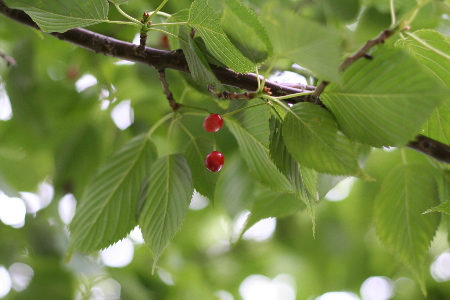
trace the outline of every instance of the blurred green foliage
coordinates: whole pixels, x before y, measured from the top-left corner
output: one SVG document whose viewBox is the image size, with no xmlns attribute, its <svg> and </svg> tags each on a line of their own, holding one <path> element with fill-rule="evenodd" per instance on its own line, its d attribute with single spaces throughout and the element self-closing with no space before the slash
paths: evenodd
<svg viewBox="0 0 450 300">
<path fill-rule="evenodd" d="M 316 208 L 315 233 L 314 237 L 310 216 L 303 205 L 298 213 L 277 220 L 275 232 L 266 240 L 243 239 L 234 244 L 233 223 L 242 211 L 249 210 L 265 190 L 250 174 L 233 135 L 226 127 L 216 134 L 217 147 L 226 154 L 226 167 L 218 178 L 214 200 L 201 210 L 190 210 L 182 227 L 158 262 L 156 272 L 152 275 L 153 257 L 144 244 L 135 244 L 133 261 L 123 268 L 105 267 L 98 253 L 76 253 L 69 262 L 65 256 L 68 245 L 67 227 L 60 218 L 58 208 L 59 200 L 69 192 L 80 199 L 88 183 L 103 162 L 134 136 L 146 132 L 163 116 L 171 111 L 162 91 L 156 70 L 144 65 L 117 64 L 119 60 L 90 52 L 18 24 L 0 15 L 0 51 L 14 57 L 18 66 L 7 67 L 5 61 L 0 59 L 0 84 L 4 85 L 12 107 L 12 120 L 0 121 L 0 189 L 9 196 L 18 196 L 21 191 L 36 192 L 40 182 L 51 182 L 54 188 L 53 200 L 48 207 L 27 215 L 24 226 L 16 229 L 0 222 L 0 265 L 8 268 L 17 261 L 28 265 L 35 271 L 30 285 L 22 291 L 11 290 L 3 299 L 108 299 L 91 295 L 94 286 L 103 278 L 112 278 L 121 285 L 120 299 L 243 299 L 240 287 L 245 278 L 253 274 L 260 274 L 272 279 L 281 274 L 292 275 L 296 299 L 313 299 L 330 291 L 349 291 L 361 296 L 361 286 L 370 276 L 385 276 L 393 283 L 394 299 L 425 299 L 418 284 L 414 282 L 408 269 L 380 244 L 374 230 L 372 208 L 381 183 L 392 168 L 404 159 L 422 164 L 431 164 L 426 157 L 410 150 L 373 150 L 366 163 L 365 171 L 374 181 L 355 180 L 347 197 L 338 203 L 322 199 Z M 390 24 L 389 1 L 354 0 L 338 1 L 277 0 L 273 3 L 323 25 L 334 27 L 342 38 L 341 54 L 351 53 Z M 228 101 L 215 99 L 193 84 L 192 78 L 174 71 L 167 71 L 167 79 L 175 98 L 183 104 L 205 108 L 216 113 L 226 113 Z M 158 128 L 152 136 L 160 156 L 184 149 L 191 140 L 182 127 L 175 124 L 170 132 L 168 124 Z M 444 34 L 450 32 L 449 19 L 441 18 L 444 1 L 431 1 L 419 14 L 413 24 L 419 28 L 438 28 Z M 112 110 L 124 100 L 129 99 L 134 110 L 134 123 L 125 130 L 119 130 L 110 117 Z M 96 23 L 88 29 L 131 42 L 137 33 L 135 27 Z M 427 270 L 425 279 L 429 299 L 446 299 L 450 297 L 450 281 L 437 282 Z M 443 223 L 426 257 L 426 268 L 430 267 L 435 258 L 448 249 L 447 228 Z M 137 0 L 121 7 L 130 15 L 140 19 L 142 12 L 154 10 L 161 2 L 156 0 Z M 208 136 L 201 126 L 204 114 L 184 116 L 181 123 L 197 137 Z M 168 13 L 174 13 L 190 7 L 192 0 L 168 1 L 163 10 Z M 78 93 L 75 84 L 82 76 L 88 74 L 95 76 L 97 83 Z M 161 33 L 150 33 L 147 45 L 157 48 L 163 48 Z M 267 0 L 243 1 L 260 14 Z M 399 18 L 416 2 L 412 1 L 399 1 Z M 111 6 L 108 19 L 118 20 L 123 17 Z M 331 180 L 325 186 L 325 193 L 340 180 Z M 235 298 L 219 297 L 218 291 L 226 291 Z M 102 100 L 110 103 L 106 109 L 101 109 Z"/>
</svg>

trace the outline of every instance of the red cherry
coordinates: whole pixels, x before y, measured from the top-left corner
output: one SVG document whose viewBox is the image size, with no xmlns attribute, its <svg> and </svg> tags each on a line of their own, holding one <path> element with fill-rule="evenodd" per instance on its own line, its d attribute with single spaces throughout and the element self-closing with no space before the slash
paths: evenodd
<svg viewBox="0 0 450 300">
<path fill-rule="evenodd" d="M 220 115 L 218 114 L 212 114 L 205 118 L 203 125 L 204 129 L 208 132 L 217 132 L 223 125 L 224 121 Z"/>
<path fill-rule="evenodd" d="M 208 155 L 205 160 L 205 164 L 206 168 L 212 172 L 216 172 L 220 171 L 224 164 L 224 156 L 221 152 L 217 151 L 214 151 L 209 154 Z"/>
</svg>

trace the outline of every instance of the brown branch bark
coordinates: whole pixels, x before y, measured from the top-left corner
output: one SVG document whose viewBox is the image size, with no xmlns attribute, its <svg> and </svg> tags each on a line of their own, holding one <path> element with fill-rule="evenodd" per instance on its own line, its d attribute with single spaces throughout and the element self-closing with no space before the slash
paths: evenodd
<svg viewBox="0 0 450 300">
<path fill-rule="evenodd" d="M 171 91 L 170 91 L 168 82 L 167 81 L 165 75 L 165 69 L 158 69 L 158 73 L 159 79 L 162 85 L 164 94 L 165 94 L 167 99 L 168 99 L 169 104 L 173 111 L 175 111 L 179 109 L 180 108 L 180 104 L 176 102 Z"/>
<path fill-rule="evenodd" d="M 170 51 L 162 50 L 146 47 L 143 49 L 137 45 L 119 40 L 81 28 L 75 28 L 62 33 L 50 33 L 50 35 L 97 53 L 101 53 L 105 55 L 151 66 L 157 69 L 172 69 L 187 73 L 190 73 L 186 60 L 182 51 Z M 237 87 L 244 90 L 253 91 L 257 89 L 257 82 L 255 74 L 239 74 L 229 69 L 218 66 L 211 66 L 212 69 L 216 76 L 222 84 Z M 29 16 L 22 11 L 8 8 L 2 0 L 0 0 L 0 13 L 18 22 L 39 30 L 39 28 Z M 267 81 L 266 86 L 270 88 L 274 96 L 283 96 L 291 94 L 304 92 L 304 90 L 282 85 L 275 82 Z M 290 99 L 293 103 L 305 101 L 308 97 L 299 97 Z"/>
<path fill-rule="evenodd" d="M 53 36 L 62 40 L 84 48 L 97 53 L 101 53 L 105 55 L 151 66 L 158 70 L 167 69 L 172 69 L 187 73 L 190 73 L 186 60 L 182 51 L 170 51 L 162 50 L 146 47 L 142 49 L 137 45 L 119 40 L 84 29 L 80 28 L 76 28 L 62 33 L 49 33 Z M 257 90 L 257 76 L 254 74 L 239 74 L 229 69 L 218 66 L 210 66 L 218 79 L 222 84 L 237 87 L 244 90 L 253 91 Z M 407 147 L 421 152 L 442 162 L 450 163 L 450 146 L 444 144 L 422 135 L 418 135 L 415 140 L 408 143 Z M 367 50 L 377 44 L 384 42 L 385 39 L 391 35 L 390 31 L 382 31 L 379 36 L 369 41 L 359 50 L 353 55 L 346 59 L 341 66 L 341 71 L 358 59 L 365 56 Z M 17 22 L 39 30 L 39 28 L 27 14 L 22 11 L 9 8 L 0 0 L 0 13 L 8 17 Z M 304 89 L 296 88 L 289 84 L 285 85 L 270 81 L 266 81 L 266 87 L 269 88 L 274 96 L 283 96 L 296 93 L 300 93 L 313 88 L 309 86 Z M 299 97 L 288 99 L 292 103 L 308 101 L 308 96 L 304 97 Z"/>
</svg>

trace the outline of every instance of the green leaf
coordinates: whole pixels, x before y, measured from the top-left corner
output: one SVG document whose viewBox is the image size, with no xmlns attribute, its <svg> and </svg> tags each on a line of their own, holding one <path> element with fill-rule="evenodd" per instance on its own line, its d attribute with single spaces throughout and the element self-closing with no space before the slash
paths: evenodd
<svg viewBox="0 0 450 300">
<path fill-rule="evenodd" d="M 360 11 L 360 6 L 357 0 L 343 0 L 339 1 L 329 0 L 324 0 L 322 3 L 324 10 L 325 15 L 330 21 L 343 20 L 348 22 L 357 18 Z"/>
<path fill-rule="evenodd" d="M 218 174 L 210 171 L 206 168 L 204 163 L 206 156 L 210 153 L 213 148 L 213 144 L 211 141 L 204 138 L 195 138 L 190 141 L 185 150 L 184 154 L 192 172 L 193 181 L 195 189 L 201 194 L 206 197 L 207 197 L 212 201 L 214 201 L 214 197 L 216 182 L 217 182 Z"/>
<path fill-rule="evenodd" d="M 360 60 L 348 68 L 344 73 L 341 81 L 342 85 L 331 84 L 321 96 L 323 102 L 336 118 L 340 128 L 348 137 L 362 143 L 377 147 L 388 146 L 403 146 L 417 134 L 419 133 L 422 125 L 433 111 L 447 95 L 447 92 L 438 81 L 428 75 L 419 64 L 401 50 L 395 49 L 388 49 L 383 47 L 372 53 L 373 60 Z"/>
<path fill-rule="evenodd" d="M 40 1 L 32 0 L 6 0 L 5 3 L 11 8 L 19 9 L 25 11 L 38 25 L 44 32 L 63 32 L 74 28 L 87 26 L 103 22 L 107 20 L 109 6 L 106 0 L 87 1 L 77 0 L 67 0 L 63 1 L 53 0 Z"/>
<path fill-rule="evenodd" d="M 447 213 L 445 214 L 450 215 L 450 201 L 447 201 L 426 211 L 426 213 L 434 212 L 438 212 Z"/>
<path fill-rule="evenodd" d="M 265 105 L 251 108 L 238 116 L 238 120 L 231 118 L 227 118 L 225 123 L 237 140 L 239 147 L 253 177 L 263 184 L 274 189 L 284 191 L 292 191 L 292 187 L 288 180 L 276 167 L 269 157 L 269 127 L 267 123 L 270 116 L 269 107 Z"/>
<path fill-rule="evenodd" d="M 288 151 L 284 143 L 282 132 L 282 122 L 278 119 L 272 116 L 270 120 L 270 155 L 274 163 L 279 169 L 291 182 L 295 191 L 296 196 L 300 198 L 307 206 L 314 227 L 315 221 L 315 209 L 316 201 L 318 201 L 318 194 L 317 185 L 318 173 L 314 170 L 302 167 L 294 159 Z"/>
<path fill-rule="evenodd" d="M 145 184 L 139 199 L 140 206 L 142 207 L 139 214 L 139 224 L 145 241 L 150 248 L 154 256 L 154 266 L 164 249 L 180 228 L 187 213 L 190 201 L 194 190 L 191 172 L 184 156 L 180 154 L 171 154 L 160 158 L 154 163 Z"/>
<path fill-rule="evenodd" d="M 289 59 L 303 67 L 309 69 L 313 72 L 321 79 L 332 81 L 339 82 L 340 78 L 338 70 L 340 55 L 340 42 L 339 33 L 332 29 L 325 27 L 310 20 L 307 20 L 296 14 L 290 11 L 280 10 L 277 6 L 267 7 L 267 12 L 263 16 L 263 22 L 269 35 L 274 47 L 274 53 L 276 57 L 280 58 L 284 57 Z"/>
<path fill-rule="evenodd" d="M 390 172 L 383 181 L 381 188 L 375 199 L 374 210 L 374 219 L 377 233 L 381 241 L 401 259 L 412 270 L 419 281 L 423 286 L 423 263 L 425 255 L 438 228 L 440 218 L 439 214 L 422 214 L 429 208 L 439 203 L 439 196 L 435 180 L 429 165 L 423 164 L 400 164 L 390 171 Z"/>
<path fill-rule="evenodd" d="M 201 85 L 213 85 L 217 88 L 221 86 L 221 85 L 212 71 L 206 59 L 201 52 L 197 46 L 195 42 L 189 35 L 185 26 L 181 26 L 179 30 L 179 37 L 182 39 L 179 42 L 182 50 L 185 55 L 191 74 L 195 82 Z"/>
<path fill-rule="evenodd" d="M 289 193 L 285 193 L 268 189 L 262 189 L 260 193 L 256 196 L 251 208 L 250 209 L 250 214 L 247 219 L 244 227 L 241 233 L 241 236 L 256 223 L 264 219 L 274 217 L 284 217 L 295 213 L 299 211 L 304 207 L 301 200 L 294 194 Z"/>
<path fill-rule="evenodd" d="M 242 156 L 235 154 L 226 156 L 225 164 L 218 178 L 215 191 L 215 203 L 221 203 L 230 217 L 233 218 L 239 213 L 244 210 L 248 210 L 254 198 L 254 192 L 258 185 L 256 180 L 251 175 Z"/>
<path fill-rule="evenodd" d="M 254 63 L 260 63 L 266 60 L 273 52 L 269 37 L 264 27 L 261 25 L 255 12 L 237 0 L 227 0 L 222 19 L 222 25 L 223 29 L 234 45 L 249 59 Z"/>
<path fill-rule="evenodd" d="M 123 238 L 137 225 L 136 218 L 136 213 L 141 186 L 157 154 L 155 145 L 148 137 L 141 135 L 131 140 L 105 162 L 105 163 L 94 177 L 78 205 L 75 216 L 69 227 L 71 234 L 69 249 L 76 251 L 93 251 L 107 247 Z"/>
<path fill-rule="evenodd" d="M 254 70 L 255 65 L 240 52 L 231 42 L 221 27 L 220 21 L 222 14 L 214 11 L 208 0 L 195 0 L 190 9 L 189 24 L 196 29 L 197 33 L 203 38 L 209 51 L 220 61 L 235 71 L 241 73 L 249 72 Z"/>
<path fill-rule="evenodd" d="M 188 8 L 183 10 L 177 12 L 177 13 L 173 14 L 167 19 L 167 23 L 187 22 L 189 18 L 189 12 Z M 181 47 L 179 39 L 171 35 L 168 35 L 170 46 L 172 50 L 178 49 Z M 181 26 L 167 26 L 166 30 L 176 36 L 180 35 L 179 34 L 179 28 L 181 28 Z"/>
<path fill-rule="evenodd" d="M 338 133 L 338 128 L 330 113 L 324 109 L 311 103 L 298 103 L 293 106 L 286 116 L 283 125 L 283 136 L 286 147 L 296 161 L 303 165 L 313 169 L 319 172 L 335 175 L 356 175 L 359 169 L 357 161 L 357 157 L 354 144 L 344 136 Z"/>
<path fill-rule="evenodd" d="M 108 0 L 114 4 L 121 5 L 121 4 L 125 4 L 129 1 L 127 0 Z"/>
<path fill-rule="evenodd" d="M 399 40 L 395 46 L 405 50 L 424 67 L 431 71 L 434 77 L 450 88 L 450 59 L 447 58 L 450 56 L 450 43 L 448 38 L 438 32 L 431 30 L 421 30 L 413 33 L 422 43 L 411 37 Z M 433 112 L 428 120 L 423 127 L 424 131 L 423 134 L 447 144 L 450 143 L 450 97 L 446 97 L 445 101 L 437 108 Z M 444 57 L 442 54 L 448 55 Z"/>
</svg>

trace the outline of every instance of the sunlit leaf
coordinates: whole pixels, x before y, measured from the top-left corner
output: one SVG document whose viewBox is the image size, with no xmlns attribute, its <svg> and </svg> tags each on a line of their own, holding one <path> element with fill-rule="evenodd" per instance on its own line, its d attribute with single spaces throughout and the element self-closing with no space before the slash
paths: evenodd
<svg viewBox="0 0 450 300">
<path fill-rule="evenodd" d="M 152 251 L 154 258 L 154 266 L 165 248 L 180 228 L 188 210 L 189 204 L 194 190 L 191 172 L 184 156 L 180 154 L 171 154 L 160 158 L 154 162 L 139 199 L 140 204 L 139 223 L 145 241 Z"/>
<path fill-rule="evenodd" d="M 185 55 L 192 77 L 198 84 L 206 86 L 209 85 L 213 85 L 217 88 L 221 86 L 221 85 L 212 71 L 206 59 L 201 52 L 197 46 L 195 42 L 189 35 L 185 26 L 181 26 L 179 30 L 179 36 L 181 40 L 179 42 L 182 50 Z"/>
<path fill-rule="evenodd" d="M 286 191 L 291 191 L 292 187 L 288 180 L 276 167 L 269 157 L 269 124 L 267 123 L 270 115 L 268 106 L 265 105 L 251 108 L 247 110 L 242 114 L 237 116 L 237 120 L 231 117 L 226 119 L 225 123 L 237 140 L 240 150 L 245 158 L 252 176 L 263 184 L 277 190 Z"/>
<path fill-rule="evenodd" d="M 431 30 L 421 30 L 413 33 L 422 43 L 412 37 L 408 37 L 404 39 L 400 39 L 396 44 L 396 46 L 405 50 L 422 65 L 426 67 L 438 80 L 448 87 L 450 87 L 450 56 L 450 42 L 448 38 L 438 32 Z M 450 143 L 450 96 L 448 96 L 442 104 L 435 109 L 428 120 L 424 125 L 424 134 L 432 138 L 440 141 L 444 143 Z"/>
<path fill-rule="evenodd" d="M 83 197 L 79 202 L 76 214 L 70 226 L 71 238 L 69 248 L 73 251 L 92 251 L 105 248 L 123 238 L 137 225 L 136 218 L 136 213 L 141 186 L 156 157 L 156 149 L 154 144 L 148 137 L 141 135 L 131 140 L 116 153 L 108 159 L 92 180 Z"/>
<path fill-rule="evenodd" d="M 294 105 L 286 116 L 283 125 L 283 136 L 286 147 L 296 161 L 303 165 L 313 169 L 319 172 L 335 175 L 355 175 L 359 170 L 355 148 L 354 144 L 344 136 L 338 133 L 338 128 L 330 113 L 318 106 L 311 103 L 299 103 Z"/>
<path fill-rule="evenodd" d="M 432 171 L 429 170 L 429 166 L 422 164 L 401 164 L 394 167 L 383 181 L 380 191 L 376 197 L 374 208 L 374 217 L 377 233 L 383 243 L 397 255 L 408 267 L 412 269 L 419 281 L 423 283 L 423 263 L 425 255 L 435 234 L 438 227 L 440 218 L 439 214 L 422 214 L 431 207 L 436 206 L 439 202 L 439 197 L 437 188 Z"/>
<path fill-rule="evenodd" d="M 235 46 L 230 41 L 221 27 L 220 21 L 221 19 L 221 13 L 214 11 L 208 0 L 195 0 L 190 8 L 189 25 L 195 28 L 197 32 L 204 40 L 209 51 L 219 60 L 232 69 L 237 72 L 244 73 L 249 72 L 254 70 L 254 64 L 239 52 Z"/>
<path fill-rule="evenodd" d="M 276 3 L 271 3 L 274 5 L 265 8 L 267 12 L 263 16 L 263 21 L 274 47 L 274 53 L 276 57 L 284 57 L 289 59 L 303 67 L 309 69 L 313 72 L 321 79 L 338 82 L 340 81 L 338 69 L 340 54 L 340 42 L 339 33 L 330 27 L 325 27 L 310 20 L 308 20 L 296 14 L 291 11 L 281 10 Z"/>
<path fill-rule="evenodd" d="M 383 47 L 372 53 L 373 60 L 360 60 L 348 68 L 344 73 L 341 81 L 343 85 L 331 84 L 321 96 L 322 101 L 335 117 L 341 130 L 350 138 L 362 143 L 377 147 L 386 146 L 400 146 L 404 145 L 418 134 L 422 125 L 433 111 L 448 94 L 439 82 L 424 72 L 419 64 L 404 52 L 397 49 L 389 49 Z"/>
<path fill-rule="evenodd" d="M 106 0 L 87 1 L 79 0 L 67 0 L 63 1 L 53 0 L 42 1 L 30 0 L 6 0 L 5 2 L 9 7 L 22 10 L 29 14 L 32 18 L 44 32 L 63 32 L 74 28 L 87 26 L 103 22 L 103 21 L 107 20 L 109 6 Z"/>
<path fill-rule="evenodd" d="M 213 142 L 204 138 L 196 138 L 191 140 L 185 149 L 184 154 L 192 172 L 193 181 L 195 189 L 201 194 L 206 197 L 207 197 L 214 202 L 214 196 L 216 183 L 218 176 L 218 174 L 210 171 L 206 168 L 204 163 L 206 156 L 210 153 L 213 148 Z"/>
</svg>

